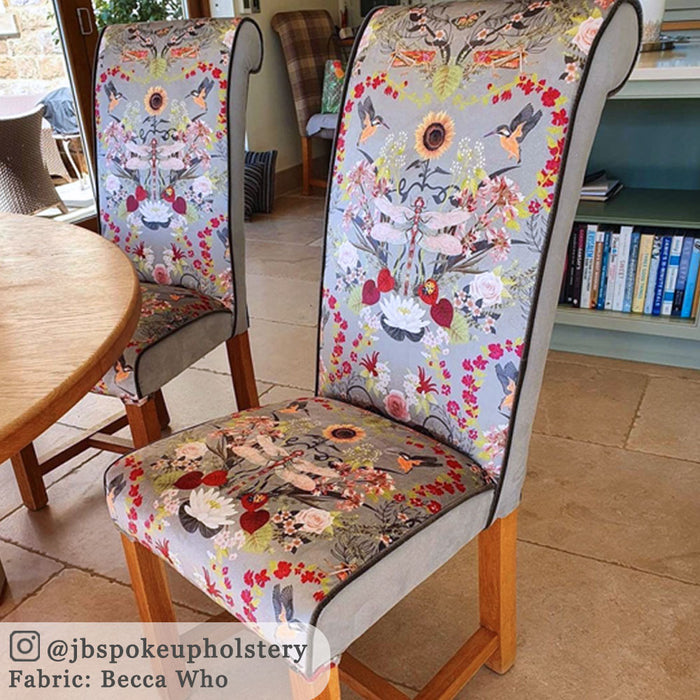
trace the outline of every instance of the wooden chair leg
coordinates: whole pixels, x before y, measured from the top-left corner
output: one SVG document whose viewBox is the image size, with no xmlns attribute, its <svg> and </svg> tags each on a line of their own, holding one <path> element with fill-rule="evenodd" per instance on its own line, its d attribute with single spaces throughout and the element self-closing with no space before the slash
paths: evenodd
<svg viewBox="0 0 700 700">
<path fill-rule="evenodd" d="M 498 637 L 498 647 L 496 652 L 486 661 L 486 665 L 495 672 L 502 674 L 509 670 L 515 661 L 517 641 L 516 636 L 516 559 L 517 509 L 506 517 L 493 522 L 489 528 L 480 533 L 478 540 L 479 564 L 479 597 L 481 626 L 496 633 Z"/>
<path fill-rule="evenodd" d="M 303 177 L 302 184 L 302 195 L 311 195 L 311 179 L 312 157 L 312 148 L 311 139 L 308 137 L 302 137 L 301 141 L 302 149 L 302 173 Z"/>
<path fill-rule="evenodd" d="M 122 542 L 140 617 L 143 622 L 175 622 L 176 618 L 171 598 L 167 579 L 165 566 L 162 560 L 140 544 L 131 540 L 127 536 L 122 534 Z"/>
<path fill-rule="evenodd" d="M 331 669 L 327 685 L 323 686 L 321 681 L 325 680 L 326 674 L 320 674 L 318 678 L 313 680 L 309 681 L 299 674 L 291 670 L 289 674 L 293 700 L 340 700 L 341 696 L 338 667 L 335 664 Z"/>
<path fill-rule="evenodd" d="M 170 424 L 170 416 L 161 390 L 157 390 L 153 395 L 160 424 L 161 430 L 165 430 Z"/>
<path fill-rule="evenodd" d="M 47 505 L 48 497 L 41 470 L 33 444 L 31 443 L 18 453 L 12 456 L 11 460 L 17 484 L 24 504 L 29 510 L 36 511 Z"/>
<path fill-rule="evenodd" d="M 159 439 L 161 435 L 161 426 L 155 396 L 150 396 L 145 403 L 140 405 L 134 404 L 125 404 L 126 412 L 135 448 L 141 448 Z"/>
<path fill-rule="evenodd" d="M 234 386 L 238 410 L 242 410 L 259 407 L 259 399 L 256 385 L 248 332 L 247 331 L 229 339 L 226 343 L 228 358 Z"/>
</svg>

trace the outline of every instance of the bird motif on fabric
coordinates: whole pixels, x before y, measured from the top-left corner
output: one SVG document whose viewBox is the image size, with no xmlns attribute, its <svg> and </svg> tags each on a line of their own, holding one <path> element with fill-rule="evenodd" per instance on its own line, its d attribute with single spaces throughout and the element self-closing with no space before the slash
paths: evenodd
<svg viewBox="0 0 700 700">
<path fill-rule="evenodd" d="M 206 100 L 214 85 L 213 79 L 205 77 L 196 89 L 190 92 L 189 96 L 192 98 L 194 103 L 201 109 L 206 110 L 207 106 Z"/>
<path fill-rule="evenodd" d="M 496 374 L 504 392 L 504 396 L 499 405 L 499 409 L 505 416 L 510 416 L 513 406 L 518 377 L 518 370 L 512 361 L 505 364 L 506 365 L 497 364 L 495 368 Z"/>
<path fill-rule="evenodd" d="M 117 107 L 120 101 L 125 96 L 120 92 L 118 91 L 113 82 L 114 81 L 109 80 L 105 85 L 105 91 L 109 100 L 108 111 L 111 112 Z"/>
<path fill-rule="evenodd" d="M 358 140 L 358 144 L 365 143 L 370 137 L 374 135 L 381 125 L 389 130 L 389 127 L 381 116 L 376 114 L 371 98 L 368 96 L 364 101 L 359 103 L 358 110 L 361 121 L 362 127 Z"/>
<path fill-rule="evenodd" d="M 509 159 L 512 159 L 519 163 L 521 162 L 521 145 L 526 136 L 538 123 L 542 115 L 541 109 L 534 113 L 532 104 L 528 103 L 511 121 L 510 124 L 502 124 L 484 136 L 499 135 L 499 140 L 501 146 L 507 154 Z"/>
<path fill-rule="evenodd" d="M 416 467 L 436 467 L 440 464 L 438 459 L 433 456 L 411 455 L 404 452 L 400 452 L 397 458 L 398 465 L 402 472 L 407 473 Z"/>
<path fill-rule="evenodd" d="M 276 636 L 281 639 L 293 639 L 302 629 L 302 622 L 294 617 L 293 589 L 292 585 L 288 585 L 283 588 L 277 583 L 272 590 L 272 600 L 275 617 L 279 625 L 276 631 Z"/>
</svg>

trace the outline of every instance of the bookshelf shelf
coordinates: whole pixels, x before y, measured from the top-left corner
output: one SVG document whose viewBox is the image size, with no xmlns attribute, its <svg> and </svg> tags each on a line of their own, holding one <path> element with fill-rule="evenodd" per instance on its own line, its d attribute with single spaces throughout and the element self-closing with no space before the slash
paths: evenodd
<svg viewBox="0 0 700 700">
<path fill-rule="evenodd" d="M 630 332 L 647 335 L 667 337 L 671 334 L 675 337 L 690 340 L 698 340 L 698 328 L 695 319 L 683 319 L 676 317 L 663 317 L 599 310 L 591 310 L 566 307 L 561 307 L 557 309 L 556 322 L 560 324 L 571 325 L 592 329 L 621 332 Z"/>
<path fill-rule="evenodd" d="M 686 190 L 623 188 L 617 195 L 607 202 L 579 202 L 576 219 L 585 223 L 629 225 L 700 229 L 700 192 L 693 190 Z"/>
</svg>

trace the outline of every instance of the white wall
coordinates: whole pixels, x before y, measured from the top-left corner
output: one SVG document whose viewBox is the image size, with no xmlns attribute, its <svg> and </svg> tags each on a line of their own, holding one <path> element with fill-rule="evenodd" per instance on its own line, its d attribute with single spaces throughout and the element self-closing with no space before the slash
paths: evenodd
<svg viewBox="0 0 700 700">
<path fill-rule="evenodd" d="M 250 16 L 258 23 L 262 31 L 264 46 L 263 67 L 259 73 L 251 77 L 247 122 L 248 149 L 258 151 L 278 149 L 277 170 L 284 170 L 301 162 L 300 140 L 289 80 L 278 37 L 269 24 L 276 12 L 306 9 L 327 9 L 337 24 L 338 18 L 338 0 L 260 0 L 261 12 Z"/>
</svg>

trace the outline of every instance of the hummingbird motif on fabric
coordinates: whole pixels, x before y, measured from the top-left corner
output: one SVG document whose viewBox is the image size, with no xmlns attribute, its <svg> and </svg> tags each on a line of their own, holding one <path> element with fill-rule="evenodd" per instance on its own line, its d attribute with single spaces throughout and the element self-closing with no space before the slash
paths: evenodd
<svg viewBox="0 0 700 700">
<path fill-rule="evenodd" d="M 528 103 L 511 121 L 510 124 L 502 124 L 484 136 L 499 135 L 500 144 L 507 154 L 509 159 L 513 159 L 519 164 L 521 161 L 521 145 L 526 136 L 538 123 L 542 115 L 541 109 L 534 113 L 532 104 Z"/>
</svg>

